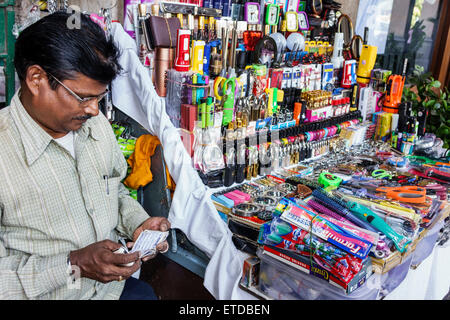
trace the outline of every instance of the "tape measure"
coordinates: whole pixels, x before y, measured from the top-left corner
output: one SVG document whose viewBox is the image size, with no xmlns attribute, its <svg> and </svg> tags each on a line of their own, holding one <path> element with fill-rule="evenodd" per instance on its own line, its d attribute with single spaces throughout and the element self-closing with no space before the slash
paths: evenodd
<svg viewBox="0 0 450 320">
<path fill-rule="evenodd" d="M 333 186 L 337 188 L 341 183 L 342 182 L 342 178 L 339 177 L 328 172 L 323 172 L 319 175 L 318 182 L 321 184 L 326 188 L 330 186 Z"/>
</svg>

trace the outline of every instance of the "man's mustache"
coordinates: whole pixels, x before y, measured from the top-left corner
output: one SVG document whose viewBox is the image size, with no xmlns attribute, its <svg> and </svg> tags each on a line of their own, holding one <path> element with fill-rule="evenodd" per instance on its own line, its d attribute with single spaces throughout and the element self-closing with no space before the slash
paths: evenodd
<svg viewBox="0 0 450 320">
<path fill-rule="evenodd" d="M 91 115 L 84 115 L 86 116 L 75 117 L 72 119 L 79 120 L 87 120 L 91 118 L 93 116 Z"/>
</svg>

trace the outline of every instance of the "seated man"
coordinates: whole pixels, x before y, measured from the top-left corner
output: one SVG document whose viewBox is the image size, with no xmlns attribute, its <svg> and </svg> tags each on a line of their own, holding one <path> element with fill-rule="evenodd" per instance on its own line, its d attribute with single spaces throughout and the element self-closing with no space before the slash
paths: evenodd
<svg viewBox="0 0 450 320">
<path fill-rule="evenodd" d="M 9 107 L 0 110 L 0 226 L 0 299 L 156 299 L 152 287 L 130 276 L 142 266 L 138 253 L 118 254 L 113 252 L 122 246 L 117 242 L 120 237 L 135 240 L 144 229 L 167 231 L 170 227 L 169 220 L 159 217 L 151 218 L 139 204 L 129 196 L 121 181 L 126 176 L 127 166 L 109 123 L 98 108 L 98 103 L 107 94 L 107 86 L 121 70 L 117 60 L 119 53 L 111 39 L 107 39 L 103 30 L 82 13 L 80 28 L 69 29 L 67 23 L 70 14 L 58 12 L 43 18 L 23 31 L 16 42 L 15 67 L 22 85 L 13 98 Z M 156 247 L 161 252 L 168 250 L 168 242 L 163 242 Z"/>
</svg>

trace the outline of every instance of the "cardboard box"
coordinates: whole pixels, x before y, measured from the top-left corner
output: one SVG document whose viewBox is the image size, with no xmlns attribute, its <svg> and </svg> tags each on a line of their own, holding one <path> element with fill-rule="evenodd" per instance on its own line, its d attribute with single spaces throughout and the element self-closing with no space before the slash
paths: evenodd
<svg viewBox="0 0 450 320">
<path fill-rule="evenodd" d="M 257 256 L 253 256 L 246 259 L 243 264 L 243 270 L 242 277 L 240 283 L 242 285 L 248 288 L 249 287 L 255 287 L 258 285 L 259 279 L 259 274 L 260 260 Z"/>
</svg>

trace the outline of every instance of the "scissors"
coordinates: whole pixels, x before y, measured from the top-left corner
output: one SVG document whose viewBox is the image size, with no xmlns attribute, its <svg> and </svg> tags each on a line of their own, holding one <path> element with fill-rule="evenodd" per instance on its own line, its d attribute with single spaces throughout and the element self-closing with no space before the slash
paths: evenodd
<svg viewBox="0 0 450 320">
<path fill-rule="evenodd" d="M 237 32 L 237 24 L 235 23 L 232 32 L 230 53 L 228 53 L 229 30 L 226 29 L 224 38 L 222 42 L 222 54 L 223 68 L 220 75 L 215 79 L 214 84 L 214 94 L 217 100 L 221 101 L 226 94 L 224 89 L 228 87 L 224 84 L 227 82 L 227 78 L 236 82 L 235 64 L 236 62 L 236 48 L 238 39 Z M 228 78 L 227 75 L 227 66 L 228 62 L 230 67 L 229 66 Z"/>
<path fill-rule="evenodd" d="M 408 156 L 408 159 L 413 163 L 411 164 L 420 165 L 425 165 L 444 166 L 450 166 L 450 163 L 444 162 L 440 162 L 423 156 L 419 156 L 413 155 L 412 156 Z"/>
<path fill-rule="evenodd" d="M 377 192 L 386 193 L 386 196 L 391 199 L 403 202 L 412 203 L 416 203 L 420 204 L 426 202 L 426 189 L 420 187 L 414 186 L 404 186 L 402 187 L 381 187 L 376 189 Z"/>
<path fill-rule="evenodd" d="M 415 175 L 417 175 L 421 177 L 428 178 L 439 181 L 440 182 L 446 183 L 450 183 L 450 173 L 446 171 L 444 171 L 444 168 L 438 167 L 432 167 L 425 165 L 421 166 L 411 166 L 409 170 L 409 172 Z"/>
<path fill-rule="evenodd" d="M 235 93 L 236 85 L 235 78 L 231 78 L 226 80 L 223 86 L 224 97 L 223 102 L 223 117 L 222 124 L 225 126 L 229 124 L 233 119 L 234 110 L 235 98 Z"/>
<path fill-rule="evenodd" d="M 392 178 L 392 174 L 388 171 L 381 169 L 377 169 L 372 172 L 372 177 L 376 178 L 377 179 L 382 179 L 386 178 L 390 179 Z"/>
<path fill-rule="evenodd" d="M 227 70 L 227 63 L 228 49 L 229 31 L 226 27 L 222 34 L 222 70 L 219 76 L 215 78 L 214 85 L 214 92 L 215 98 L 219 101 L 223 100 L 222 99 L 223 95 L 220 94 L 219 90 L 223 87 L 226 80 Z"/>
</svg>

